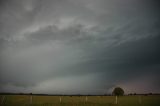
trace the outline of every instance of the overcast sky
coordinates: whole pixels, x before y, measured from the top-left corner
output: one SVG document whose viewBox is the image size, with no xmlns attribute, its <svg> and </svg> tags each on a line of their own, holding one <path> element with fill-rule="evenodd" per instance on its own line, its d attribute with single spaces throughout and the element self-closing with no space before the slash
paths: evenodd
<svg viewBox="0 0 160 106">
<path fill-rule="evenodd" d="M 155 0 L 1 0 L 0 3 L 0 92 L 24 92 L 60 94 L 99 94 L 110 93 L 114 87 L 119 86 L 123 88 L 126 93 L 137 93 L 160 92 L 160 27 L 159 2 Z"/>
</svg>

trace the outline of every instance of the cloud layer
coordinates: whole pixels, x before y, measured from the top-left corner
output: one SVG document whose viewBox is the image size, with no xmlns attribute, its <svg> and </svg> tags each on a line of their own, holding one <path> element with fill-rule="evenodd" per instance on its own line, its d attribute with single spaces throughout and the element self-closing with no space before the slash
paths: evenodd
<svg viewBox="0 0 160 106">
<path fill-rule="evenodd" d="M 159 9 L 158 6 L 159 2 L 148 0 L 147 1 L 143 0 L 140 1 L 136 0 L 123 0 L 119 1 L 115 0 L 110 1 L 108 0 L 31 0 L 15 0 L 11 1 L 7 0 L 2 0 L 0 4 L 0 92 L 31 92 L 36 93 L 69 94 L 100 94 L 109 93 L 112 88 L 116 86 L 122 86 L 127 93 L 132 92 L 142 93 L 149 92 L 160 92 L 159 78 L 160 62 L 160 51 L 159 47 L 160 43 L 160 17 L 158 13 Z"/>
</svg>

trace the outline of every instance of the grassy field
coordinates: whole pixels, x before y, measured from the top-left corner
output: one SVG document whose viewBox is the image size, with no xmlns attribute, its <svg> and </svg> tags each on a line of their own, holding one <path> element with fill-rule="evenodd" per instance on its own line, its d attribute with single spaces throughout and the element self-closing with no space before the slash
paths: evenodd
<svg viewBox="0 0 160 106">
<path fill-rule="evenodd" d="M 37 96 L 33 95 L 31 100 L 31 96 L 27 95 L 1 95 L 0 98 L 1 102 L 0 106 L 160 106 L 160 96 L 154 96 L 156 95 L 148 96 L 124 96 L 118 97 L 118 102 L 119 103 L 115 104 L 115 96 L 79 96 Z"/>
</svg>

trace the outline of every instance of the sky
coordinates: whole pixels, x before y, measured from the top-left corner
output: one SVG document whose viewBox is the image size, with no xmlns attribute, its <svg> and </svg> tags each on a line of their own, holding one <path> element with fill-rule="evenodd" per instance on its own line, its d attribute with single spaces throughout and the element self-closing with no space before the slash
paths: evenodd
<svg viewBox="0 0 160 106">
<path fill-rule="evenodd" d="M 125 91 L 125 93 L 160 93 L 160 25 L 159 2 L 155 0 L 1 0 L 0 3 L 0 92 L 31 93 L 64 94 L 104 94 L 111 93 L 114 87 L 122 87 Z"/>
</svg>

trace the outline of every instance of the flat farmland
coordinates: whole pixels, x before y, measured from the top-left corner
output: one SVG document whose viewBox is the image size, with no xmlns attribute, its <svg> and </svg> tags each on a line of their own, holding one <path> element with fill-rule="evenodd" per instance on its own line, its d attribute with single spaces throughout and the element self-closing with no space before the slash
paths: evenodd
<svg viewBox="0 0 160 106">
<path fill-rule="evenodd" d="M 160 106 L 160 96 L 158 95 L 138 96 L 140 95 L 132 96 L 119 96 L 117 100 L 117 104 L 115 103 L 116 99 L 116 97 L 114 96 L 43 96 L 31 95 L 33 96 L 27 95 L 0 95 L 0 98 L 1 102 L 0 106 Z"/>
</svg>

